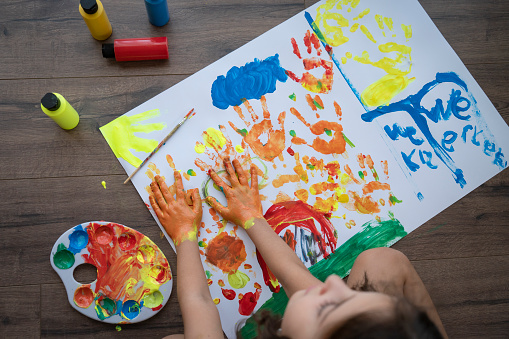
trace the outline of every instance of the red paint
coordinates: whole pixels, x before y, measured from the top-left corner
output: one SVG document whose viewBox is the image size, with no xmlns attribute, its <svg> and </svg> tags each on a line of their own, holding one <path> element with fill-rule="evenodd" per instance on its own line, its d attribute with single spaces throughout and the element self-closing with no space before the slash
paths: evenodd
<svg viewBox="0 0 509 339">
<path fill-rule="evenodd" d="M 304 37 L 304 43 L 307 48 L 308 55 L 309 54 L 310 54 L 312 50 L 311 45 L 311 34 L 309 30 L 308 29 Z"/>
<path fill-rule="evenodd" d="M 329 250 L 332 254 L 336 248 L 337 240 L 334 236 L 334 227 L 328 218 L 326 218 L 326 214 L 316 211 L 313 207 L 299 200 L 295 201 L 288 201 L 275 204 L 270 207 L 266 212 L 264 216 L 269 224 L 278 235 L 286 228 L 290 226 L 294 226 L 305 229 L 313 234 L 319 247 L 325 258 L 329 256 Z M 261 255 L 257 252 L 257 258 L 262 270 L 265 284 L 270 288 L 272 292 L 278 292 L 280 288 L 278 283 L 276 286 L 276 278 L 267 266 Z M 293 240 L 285 234 L 286 238 L 291 245 Z M 315 220 L 319 225 L 321 230 L 318 230 Z"/>
<path fill-rule="evenodd" d="M 120 248 L 125 251 L 131 250 L 136 244 L 136 240 L 135 236 L 130 233 L 124 233 L 119 237 L 118 242 Z"/>
<path fill-rule="evenodd" d="M 293 47 L 293 53 L 299 57 L 299 59 L 301 59 L 301 55 L 297 44 L 295 39 L 293 38 L 291 38 L 291 42 Z"/>
<path fill-rule="evenodd" d="M 162 302 L 160 305 L 156 307 L 151 309 L 152 311 L 156 311 L 162 308 L 163 306 Z"/>
<path fill-rule="evenodd" d="M 285 70 L 285 74 L 291 78 L 293 80 L 297 82 L 300 82 L 300 80 L 296 75 L 296 74 L 288 70 Z"/>
<path fill-rule="evenodd" d="M 81 308 L 88 308 L 92 303 L 94 299 L 94 294 L 92 290 L 91 289 L 89 284 L 85 285 L 83 285 L 76 289 L 74 295 L 74 301 L 77 306 Z"/>
<path fill-rule="evenodd" d="M 102 50 L 103 54 L 103 57 L 110 58 L 114 57 L 118 61 L 136 61 L 145 60 L 168 59 L 169 57 L 167 37 L 154 37 L 150 38 L 124 39 L 116 39 L 113 44 L 103 44 Z"/>
<path fill-rule="evenodd" d="M 223 289 L 222 287 L 222 293 L 226 299 L 231 300 L 233 300 L 236 296 L 236 292 L 234 290 L 228 289 Z"/>
<path fill-rule="evenodd" d="M 288 147 L 287 152 L 290 154 L 288 155 L 294 156 L 295 154 L 295 153 L 291 147 Z"/>
<path fill-rule="evenodd" d="M 255 293 L 249 292 L 243 295 L 241 299 L 239 301 L 239 312 L 241 315 L 250 316 L 256 306 L 258 300 L 261 293 L 261 289 L 257 289 Z"/>
<path fill-rule="evenodd" d="M 104 245 L 108 244 L 112 241 L 113 237 L 113 233 L 110 227 L 106 225 L 101 227 L 100 227 L 96 230 L 94 235 L 96 240 L 99 244 Z"/>
</svg>

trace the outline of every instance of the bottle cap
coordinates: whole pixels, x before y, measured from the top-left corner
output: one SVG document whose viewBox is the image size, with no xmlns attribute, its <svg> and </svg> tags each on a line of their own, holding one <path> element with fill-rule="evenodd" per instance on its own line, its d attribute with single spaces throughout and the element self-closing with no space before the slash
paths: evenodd
<svg viewBox="0 0 509 339">
<path fill-rule="evenodd" d="M 102 54 L 104 58 L 114 58 L 115 56 L 114 44 L 110 43 L 106 44 L 103 44 L 102 47 Z"/>
<path fill-rule="evenodd" d="M 96 0 L 80 0 L 80 4 L 83 9 L 85 13 L 89 14 L 93 14 L 97 12 L 98 8 L 98 4 L 97 4 Z"/>
<path fill-rule="evenodd" d="M 51 111 L 53 111 L 57 110 L 60 106 L 60 102 L 58 98 L 55 94 L 51 93 L 48 93 L 44 95 L 44 96 L 41 100 L 41 104 L 47 109 Z"/>
</svg>

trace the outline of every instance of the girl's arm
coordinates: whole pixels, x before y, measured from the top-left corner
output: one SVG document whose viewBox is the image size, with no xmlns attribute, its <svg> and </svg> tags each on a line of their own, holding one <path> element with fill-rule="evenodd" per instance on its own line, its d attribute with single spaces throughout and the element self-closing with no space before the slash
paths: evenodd
<svg viewBox="0 0 509 339">
<path fill-rule="evenodd" d="M 153 194 L 149 196 L 151 205 L 159 220 L 175 244 L 177 251 L 177 273 L 178 277 L 177 292 L 184 323 L 184 333 L 186 338 L 224 338 L 218 311 L 211 297 L 201 261 L 197 239 L 197 232 L 202 216 L 201 200 L 197 189 L 192 190 L 188 205 L 180 173 L 175 170 L 174 174 L 176 186 L 176 199 L 171 195 L 165 182 L 160 176 L 156 176 L 151 185 Z"/>
<path fill-rule="evenodd" d="M 228 158 L 224 161 L 228 176 L 231 186 L 227 184 L 213 171 L 209 171 L 210 176 L 216 184 L 222 188 L 227 200 L 227 206 L 222 206 L 217 200 L 210 196 L 206 198 L 208 203 L 220 214 L 226 219 L 245 229 L 270 269 L 285 288 L 288 298 L 297 291 L 319 284 L 319 280 L 312 276 L 305 266 L 289 246 L 277 235 L 264 218 L 258 190 L 258 177 L 256 167 L 252 164 L 250 169 L 251 185 L 246 174 L 238 160 L 233 160 L 233 167 Z"/>
</svg>

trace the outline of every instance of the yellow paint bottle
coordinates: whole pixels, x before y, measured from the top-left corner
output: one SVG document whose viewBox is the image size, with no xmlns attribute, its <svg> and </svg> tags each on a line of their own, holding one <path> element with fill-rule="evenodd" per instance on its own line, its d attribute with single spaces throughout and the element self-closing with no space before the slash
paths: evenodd
<svg viewBox="0 0 509 339">
<path fill-rule="evenodd" d="M 79 10 L 81 14 L 93 37 L 97 40 L 105 40 L 111 36 L 112 32 L 112 28 L 108 18 L 105 10 L 100 0 L 80 0 Z"/>
<path fill-rule="evenodd" d="M 75 109 L 71 106 L 63 96 L 57 93 L 47 93 L 41 100 L 41 107 L 44 113 L 45 113 L 50 117 L 62 128 L 68 130 L 75 128 L 79 122 L 79 116 Z"/>
</svg>

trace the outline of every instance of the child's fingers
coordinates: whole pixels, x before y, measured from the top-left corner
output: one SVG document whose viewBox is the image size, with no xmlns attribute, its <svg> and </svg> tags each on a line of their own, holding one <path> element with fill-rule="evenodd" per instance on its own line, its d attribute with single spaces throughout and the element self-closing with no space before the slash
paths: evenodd
<svg viewBox="0 0 509 339">
<path fill-rule="evenodd" d="M 240 160 L 234 159 L 233 162 L 232 162 L 238 176 L 238 179 L 241 185 L 245 186 L 248 185 L 248 180 L 246 174 L 239 161 Z"/>
<path fill-rule="evenodd" d="M 164 180 L 158 175 L 155 176 L 156 185 L 155 185 L 161 193 L 166 203 L 169 203 L 174 200 L 172 195 L 169 192 L 169 190 Z M 163 206 L 165 205 L 161 205 L 161 207 Z"/>
<path fill-rule="evenodd" d="M 202 206 L 201 199 L 198 188 L 194 188 L 191 196 L 193 205 L 193 212 L 197 213 L 201 213 L 202 211 Z"/>
<path fill-rule="evenodd" d="M 230 162 L 229 156 L 224 159 L 224 163 L 227 173 L 229 174 L 230 182 L 232 186 L 233 187 L 239 184 L 239 181 L 236 174 L 235 170 Z"/>
<path fill-rule="evenodd" d="M 184 189 L 181 175 L 178 171 L 174 171 L 174 175 L 176 187 L 176 200 L 181 200 L 185 198 L 185 193 Z"/>
<path fill-rule="evenodd" d="M 251 187 L 252 189 L 256 189 L 258 192 L 258 178 L 257 167 L 252 163 L 250 167 L 251 177 Z"/>
<path fill-rule="evenodd" d="M 228 197 L 229 195 L 230 186 L 225 183 L 217 174 L 214 170 L 210 169 L 208 173 L 209 175 L 217 186 L 219 186 L 224 194 Z"/>
<path fill-rule="evenodd" d="M 152 182 L 151 184 L 151 188 L 154 195 L 156 201 L 159 207 L 160 208 L 164 208 L 162 207 L 167 206 L 167 204 L 162 194 L 157 182 Z"/>
<path fill-rule="evenodd" d="M 150 195 L 149 198 L 150 203 L 152 207 L 152 208 L 159 220 L 161 220 L 163 216 L 163 214 L 160 208 L 153 195 Z"/>
<path fill-rule="evenodd" d="M 225 217 L 225 216 L 228 211 L 226 207 L 225 207 L 220 203 L 213 197 L 211 196 L 207 196 L 206 199 L 207 203 L 222 216 Z"/>
</svg>

